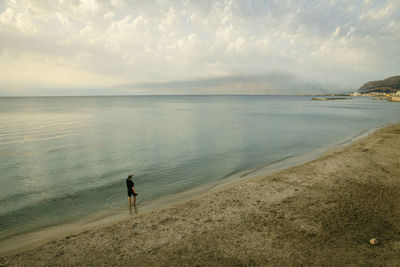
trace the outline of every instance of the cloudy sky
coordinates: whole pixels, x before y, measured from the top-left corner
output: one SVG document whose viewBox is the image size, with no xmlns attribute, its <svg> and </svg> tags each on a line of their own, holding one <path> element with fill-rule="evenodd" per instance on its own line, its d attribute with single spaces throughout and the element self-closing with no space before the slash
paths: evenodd
<svg viewBox="0 0 400 267">
<path fill-rule="evenodd" d="M 365 82 L 400 74 L 400 0 L 349 0 L 337 1 L 273 0 L 235 1 L 203 0 L 199 1 L 179 0 L 174 1 L 142 0 L 0 0 L 0 95 L 97 95 L 120 94 L 288 94 L 353 91 Z"/>
</svg>

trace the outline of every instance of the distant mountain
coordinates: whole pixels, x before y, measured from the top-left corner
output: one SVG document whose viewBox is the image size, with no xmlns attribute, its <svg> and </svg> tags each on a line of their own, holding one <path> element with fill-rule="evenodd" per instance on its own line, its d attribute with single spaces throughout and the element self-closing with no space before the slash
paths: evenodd
<svg viewBox="0 0 400 267">
<path fill-rule="evenodd" d="M 361 87 L 357 90 L 361 93 L 379 92 L 382 93 L 394 93 L 400 90 L 400 76 L 393 76 L 383 80 L 375 81 L 371 81 L 366 83 Z"/>
</svg>

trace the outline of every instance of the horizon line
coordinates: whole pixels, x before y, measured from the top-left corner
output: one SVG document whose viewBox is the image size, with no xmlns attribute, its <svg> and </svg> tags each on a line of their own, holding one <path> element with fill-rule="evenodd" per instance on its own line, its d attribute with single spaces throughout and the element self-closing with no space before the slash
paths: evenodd
<svg viewBox="0 0 400 267">
<path fill-rule="evenodd" d="M 351 94 L 349 93 L 322 93 L 320 94 L 139 94 L 125 95 L 127 94 L 121 95 L 18 95 L 0 96 L 0 98 L 33 98 L 38 97 L 36 98 L 43 97 L 49 98 L 54 97 L 125 97 L 130 96 L 128 97 L 137 96 L 319 96 L 334 95 L 338 95 Z"/>
</svg>

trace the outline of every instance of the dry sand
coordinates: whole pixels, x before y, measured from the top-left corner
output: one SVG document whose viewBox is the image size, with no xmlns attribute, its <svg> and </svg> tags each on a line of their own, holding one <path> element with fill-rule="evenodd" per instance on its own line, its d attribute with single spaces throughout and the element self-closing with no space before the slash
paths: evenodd
<svg viewBox="0 0 400 267">
<path fill-rule="evenodd" d="M 168 265 L 172 266 L 191 265 L 331 265 L 339 266 L 347 264 L 366 265 L 400 265 L 400 123 L 377 131 L 363 139 L 328 153 L 316 160 L 266 176 L 240 182 L 218 191 L 156 211 L 131 217 L 127 220 L 105 227 L 89 230 L 53 241 L 29 251 L 1 259 L 3 265 L 47 266 L 52 265 Z M 369 243 L 370 238 L 376 238 L 380 243 L 374 246 Z"/>
</svg>

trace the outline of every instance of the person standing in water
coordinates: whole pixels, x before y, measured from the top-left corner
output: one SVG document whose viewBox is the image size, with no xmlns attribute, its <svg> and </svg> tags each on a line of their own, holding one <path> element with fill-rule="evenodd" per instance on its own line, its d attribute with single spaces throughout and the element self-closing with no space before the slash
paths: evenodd
<svg viewBox="0 0 400 267">
<path fill-rule="evenodd" d="M 135 191 L 134 186 L 134 182 L 133 184 L 132 178 L 135 174 L 131 175 L 130 174 L 126 180 L 127 187 L 128 193 L 128 201 L 130 206 L 132 206 L 131 201 L 131 197 L 133 194 L 134 199 L 133 203 L 134 207 L 136 203 L 136 196 L 138 195 Z"/>
</svg>

